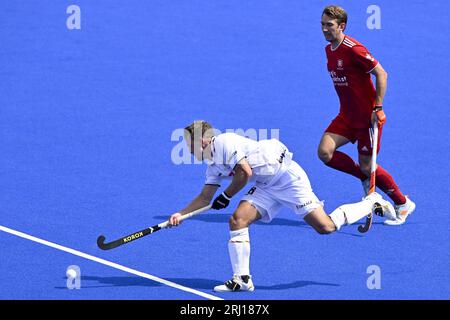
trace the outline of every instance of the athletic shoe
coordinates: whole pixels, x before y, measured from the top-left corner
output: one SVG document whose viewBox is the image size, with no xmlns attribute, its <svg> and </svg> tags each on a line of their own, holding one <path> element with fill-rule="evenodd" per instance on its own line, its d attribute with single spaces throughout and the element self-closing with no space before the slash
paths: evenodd
<svg viewBox="0 0 450 320">
<path fill-rule="evenodd" d="M 364 195 L 368 195 L 370 188 L 370 178 L 368 178 L 366 179 L 361 181 L 362 183 L 363 188 L 364 192 Z"/>
<path fill-rule="evenodd" d="M 232 279 L 227 281 L 225 284 L 214 287 L 214 291 L 219 292 L 225 292 L 246 291 L 254 291 L 254 286 L 250 275 L 241 275 L 243 276 L 234 275 Z"/>
<path fill-rule="evenodd" d="M 393 205 L 388 201 L 383 199 L 381 195 L 376 192 L 374 192 L 362 199 L 364 200 L 373 202 L 374 208 L 373 212 L 377 215 L 387 218 L 389 220 L 393 220 L 397 219 L 396 211 Z"/>
<path fill-rule="evenodd" d="M 392 225 L 390 226 L 396 225 L 400 225 L 405 223 L 407 217 L 415 210 L 416 206 L 414 202 L 410 200 L 408 196 L 406 196 L 406 200 L 405 204 L 395 206 L 396 215 L 396 219 L 394 220 L 386 220 L 384 223 L 387 225 Z"/>
</svg>

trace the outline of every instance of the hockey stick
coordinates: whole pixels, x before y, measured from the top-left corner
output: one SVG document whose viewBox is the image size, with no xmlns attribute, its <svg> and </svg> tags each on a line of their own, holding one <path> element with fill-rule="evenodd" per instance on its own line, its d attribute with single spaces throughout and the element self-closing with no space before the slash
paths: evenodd
<svg viewBox="0 0 450 320">
<path fill-rule="evenodd" d="M 376 183 L 375 176 L 376 178 L 377 160 L 378 136 L 378 121 L 375 116 L 372 125 L 372 130 L 373 130 L 371 135 L 372 139 L 372 154 L 371 163 L 370 184 L 370 188 L 368 194 L 375 192 L 376 187 Z M 365 224 L 358 227 L 358 231 L 361 233 L 366 233 L 371 227 L 373 219 L 373 212 L 372 210 L 366 218 Z M 377 207 L 375 210 L 383 210 Z"/>
<path fill-rule="evenodd" d="M 108 243 L 105 243 L 105 237 L 102 235 L 98 237 L 97 242 L 98 247 L 103 250 L 108 250 L 113 249 L 124 244 L 128 243 L 165 228 L 169 227 L 169 220 L 161 223 L 131 234 Z M 210 209 L 211 205 L 207 206 L 199 209 L 184 215 L 179 218 L 179 221 L 182 221 L 193 216 L 201 213 Z"/>
</svg>

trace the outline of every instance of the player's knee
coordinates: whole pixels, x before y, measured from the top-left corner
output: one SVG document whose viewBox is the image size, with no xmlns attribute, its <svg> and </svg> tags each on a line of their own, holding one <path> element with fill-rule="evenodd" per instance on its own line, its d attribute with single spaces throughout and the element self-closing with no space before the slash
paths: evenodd
<svg viewBox="0 0 450 320">
<path fill-rule="evenodd" d="M 229 224 L 230 230 L 235 230 L 237 225 L 237 219 L 233 216 L 231 216 L 229 220 Z"/>
<path fill-rule="evenodd" d="M 237 217 L 234 215 L 233 214 L 230 218 L 229 223 L 230 230 L 237 230 L 248 227 L 249 223 L 244 219 Z"/>
<path fill-rule="evenodd" d="M 328 163 L 331 159 L 333 155 L 333 152 L 330 150 L 323 148 L 320 145 L 318 151 L 318 156 L 321 161 L 325 163 Z"/>
<path fill-rule="evenodd" d="M 327 234 L 334 233 L 332 232 L 336 231 L 336 226 L 335 228 L 334 224 L 324 224 L 317 226 L 316 231 L 320 234 L 326 235 Z"/>
</svg>

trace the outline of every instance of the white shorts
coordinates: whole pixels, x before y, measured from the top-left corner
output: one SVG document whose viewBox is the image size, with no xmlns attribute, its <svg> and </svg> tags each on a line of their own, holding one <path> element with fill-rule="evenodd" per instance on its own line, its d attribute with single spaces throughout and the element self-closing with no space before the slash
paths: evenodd
<svg viewBox="0 0 450 320">
<path fill-rule="evenodd" d="M 307 175 L 303 169 L 293 160 L 287 171 L 281 174 L 274 183 L 268 186 L 257 182 L 247 193 L 241 200 L 247 201 L 256 207 L 257 211 L 262 215 L 261 221 L 266 222 L 270 222 L 278 213 L 283 206 L 290 208 L 302 218 L 317 208 L 323 206 L 323 202 L 321 202 L 313 192 Z"/>
</svg>

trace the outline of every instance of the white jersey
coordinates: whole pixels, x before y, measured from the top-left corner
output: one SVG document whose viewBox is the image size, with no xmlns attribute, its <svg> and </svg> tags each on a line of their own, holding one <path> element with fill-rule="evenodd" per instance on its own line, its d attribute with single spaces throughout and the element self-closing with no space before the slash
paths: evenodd
<svg viewBox="0 0 450 320">
<path fill-rule="evenodd" d="M 232 133 L 224 133 L 212 138 L 211 146 L 212 160 L 208 165 L 206 172 L 206 180 L 205 184 L 211 184 L 220 185 L 220 181 L 224 178 L 233 176 L 236 164 L 243 159 L 247 161 L 252 169 L 252 180 L 256 180 L 256 182 L 268 184 L 276 177 L 287 170 L 292 160 L 292 155 L 284 144 L 275 139 L 257 141 Z"/>
</svg>

